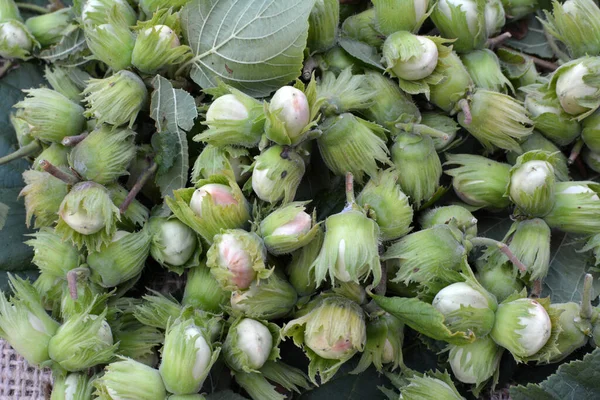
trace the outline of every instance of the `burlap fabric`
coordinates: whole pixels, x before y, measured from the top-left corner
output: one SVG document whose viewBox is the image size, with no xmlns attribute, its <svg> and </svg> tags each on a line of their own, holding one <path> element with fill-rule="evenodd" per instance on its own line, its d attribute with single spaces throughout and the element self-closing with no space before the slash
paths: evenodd
<svg viewBox="0 0 600 400">
<path fill-rule="evenodd" d="M 39 400 L 46 399 L 50 391 L 52 379 L 50 370 L 46 369 L 42 370 L 29 365 L 8 343 L 0 338 L 0 400 Z"/>
</svg>

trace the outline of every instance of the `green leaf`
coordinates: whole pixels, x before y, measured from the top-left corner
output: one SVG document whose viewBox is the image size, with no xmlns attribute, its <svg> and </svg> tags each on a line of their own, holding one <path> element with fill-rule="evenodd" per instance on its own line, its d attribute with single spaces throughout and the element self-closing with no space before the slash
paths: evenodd
<svg viewBox="0 0 600 400">
<path fill-rule="evenodd" d="M 0 202 L 10 208 L 3 228 L 0 232 L 0 271 L 15 271 L 28 269 L 32 267 L 31 263 L 32 253 L 31 248 L 23 243 L 25 239 L 24 235 L 33 232 L 25 226 L 25 211 L 23 201 L 17 199 L 18 195 L 24 184 L 21 176 L 22 172 L 31 166 L 26 160 L 17 160 L 0 167 Z M 42 70 L 35 64 L 23 63 L 0 80 L 0 157 L 15 151 L 18 147 L 16 137 L 9 120 L 9 116 L 12 106 L 24 97 L 23 89 L 38 86 L 44 82 Z M 5 281 L 5 276 L 3 272 L 0 281 Z"/>
<path fill-rule="evenodd" d="M 593 257 L 588 253 L 581 253 L 577 251 L 582 248 L 585 243 L 585 239 L 571 234 L 567 234 L 554 230 L 551 240 L 551 260 L 548 274 L 544 281 L 544 288 L 541 297 L 550 296 L 553 303 L 574 302 L 580 302 L 582 297 L 584 277 L 586 273 L 591 273 L 594 277 L 594 299 L 600 292 L 600 275 L 589 270 L 594 267 Z"/>
<path fill-rule="evenodd" d="M 154 90 L 151 96 L 151 118 L 155 120 L 157 132 L 152 139 L 152 144 L 156 154 L 155 159 L 159 167 L 155 178 L 163 196 L 171 195 L 173 190 L 185 187 L 188 177 L 189 163 L 188 144 L 186 131 L 191 130 L 194 124 L 194 120 L 198 115 L 194 99 L 190 94 L 181 89 L 174 89 L 170 81 L 157 74 L 152 83 Z"/>
<path fill-rule="evenodd" d="M 385 399 L 383 393 L 379 391 L 378 386 L 389 385 L 389 381 L 381 374 L 377 373 L 376 369 L 372 367 L 358 375 L 342 375 L 338 373 L 334 378 L 325 384 L 304 393 L 298 398 L 301 400 L 327 400 L 340 399 L 351 400 L 374 399 Z"/>
<path fill-rule="evenodd" d="M 217 392 L 211 394 L 207 396 L 206 397 L 207 400 L 247 400 L 247 398 L 240 395 L 230 390 L 225 390 Z"/>
<path fill-rule="evenodd" d="M 192 0 L 181 10 L 181 18 L 183 33 L 193 52 L 191 78 L 204 89 L 217 86 L 218 79 L 255 97 L 263 97 L 298 77 L 302 68 L 303 54 L 306 44 L 308 28 L 308 18 L 315 0 L 294 1 L 284 0 L 249 0 L 242 2 L 235 0 Z"/>
<path fill-rule="evenodd" d="M 515 386 L 510 389 L 510 395 L 513 400 L 559 400 L 567 399 L 588 400 L 598 399 L 600 391 L 600 370 L 598 367 L 600 364 L 600 348 L 598 348 L 588 354 L 581 360 L 574 361 L 560 366 L 555 374 L 551 376 L 538 385 L 534 384 L 530 384 L 526 386 Z"/>
<path fill-rule="evenodd" d="M 380 64 L 381 56 L 378 52 L 376 48 L 365 43 L 352 39 L 343 37 L 339 39 L 339 45 L 348 53 L 355 58 L 368 65 L 377 69 L 381 71 L 385 70 L 384 66 Z"/>
<path fill-rule="evenodd" d="M 40 52 L 38 57 L 43 60 L 50 63 L 58 63 L 60 60 L 70 64 L 82 56 L 84 51 L 87 49 L 87 45 L 84 34 L 82 29 L 77 29 L 62 38 L 60 42 L 53 46 Z"/>
<path fill-rule="evenodd" d="M 376 303 L 382 308 L 416 331 L 421 333 L 436 340 L 442 340 L 452 344 L 467 344 L 474 341 L 475 337 L 472 333 L 462 332 L 452 332 L 444 324 L 444 316 L 431 305 L 416 298 L 387 297 L 379 296 L 372 296 Z"/>
<path fill-rule="evenodd" d="M 549 59 L 554 58 L 555 55 L 547 41 L 542 25 L 537 19 L 534 14 L 529 16 L 528 31 L 525 37 L 519 40 L 515 39 L 510 39 L 505 42 L 507 46 L 521 51 L 527 54 L 535 55 L 540 57 Z"/>
<path fill-rule="evenodd" d="M 0 203 L 0 230 L 2 230 L 6 223 L 10 207 L 3 203 Z"/>
</svg>

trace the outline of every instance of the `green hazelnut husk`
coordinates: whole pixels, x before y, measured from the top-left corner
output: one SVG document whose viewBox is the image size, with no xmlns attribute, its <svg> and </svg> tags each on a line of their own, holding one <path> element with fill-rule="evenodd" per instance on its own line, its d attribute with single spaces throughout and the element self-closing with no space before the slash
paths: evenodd
<svg viewBox="0 0 600 400">
<path fill-rule="evenodd" d="M 380 229 L 381 236 L 381 240 L 388 241 L 397 239 L 407 234 L 412 230 L 411 225 L 413 218 L 413 210 L 408 197 L 401 189 L 399 172 L 391 169 L 390 170 L 382 171 L 368 182 L 360 193 L 357 198 L 357 203 L 368 211 L 369 215 L 376 221 Z"/>
<path fill-rule="evenodd" d="M 42 46 L 48 46 L 59 42 L 63 37 L 74 29 L 72 10 L 69 8 L 64 8 L 50 13 L 28 18 L 25 23 L 28 29 Z"/>
<path fill-rule="evenodd" d="M 452 185 L 456 194 L 467 204 L 477 207 L 484 207 L 498 210 L 506 208 L 510 205 L 510 200 L 504 196 L 505 191 L 510 179 L 510 172 L 511 166 L 508 164 L 497 162 L 481 156 L 468 154 L 446 154 L 447 162 L 443 165 L 458 165 L 458 167 L 444 171 L 445 173 L 453 177 Z"/>
<path fill-rule="evenodd" d="M 151 20 L 140 23 L 136 26 L 137 30 L 137 35 L 132 52 L 132 64 L 140 71 L 147 74 L 154 74 L 166 68 L 183 63 L 192 56 L 190 48 L 185 45 L 181 45 L 178 34 L 180 30 L 179 21 L 175 14 L 172 14 L 168 11 L 159 12 L 156 12 Z"/>
<path fill-rule="evenodd" d="M 123 398 L 135 398 L 141 400 L 162 400 L 166 398 L 167 394 L 164 384 L 159 371 L 140 362 L 124 357 L 118 361 L 110 363 L 105 367 L 103 375 L 94 381 L 94 385 L 96 389 L 95 395 L 102 399 Z"/>
<path fill-rule="evenodd" d="M 286 204 L 294 200 L 299 185 L 304 175 L 306 167 L 302 158 L 295 150 L 287 146 L 275 145 L 263 151 L 260 155 L 256 157 L 252 174 L 251 184 L 254 192 L 260 199 L 269 203 L 276 203 L 281 201 Z"/>
<path fill-rule="evenodd" d="M 258 233 L 263 239 L 265 246 L 270 253 L 274 255 L 288 254 L 306 245 L 312 241 L 317 233 L 318 227 L 315 220 L 316 216 L 312 216 L 304 211 L 306 203 L 298 202 L 293 202 L 282 207 L 271 213 L 260 222 Z"/>
<path fill-rule="evenodd" d="M 116 126 L 127 124 L 130 129 L 133 125 L 139 112 L 145 104 L 148 97 L 148 93 L 144 82 L 135 74 L 126 70 L 122 70 L 107 78 L 103 79 L 90 79 L 87 86 L 83 92 L 88 108 L 86 112 L 87 116 L 96 118 L 98 124 L 107 123 Z"/>
<path fill-rule="evenodd" d="M 229 292 L 222 289 L 217 281 L 211 273 L 205 262 L 201 262 L 201 264 L 188 270 L 188 275 L 182 301 L 183 306 L 191 306 L 208 312 L 217 313 L 221 312 L 223 306 L 227 305 L 230 296 Z"/>
<path fill-rule="evenodd" d="M 219 234 L 222 229 L 231 229 L 248 227 L 250 218 L 250 206 L 239 187 L 232 178 L 227 178 L 223 176 L 214 176 L 209 180 L 202 180 L 197 183 L 197 188 L 187 188 L 174 190 L 174 198 L 166 197 L 166 203 L 177 218 L 200 235 L 207 243 L 211 244 L 215 235 Z"/>
<path fill-rule="evenodd" d="M 432 103 L 446 112 L 455 112 L 458 102 L 466 96 L 467 92 L 473 88 L 474 84 L 471 77 L 467 71 L 459 56 L 455 52 L 451 52 L 438 59 L 438 65 L 435 72 L 443 75 L 444 79 L 437 84 L 430 86 L 430 98 Z"/>
<path fill-rule="evenodd" d="M 102 125 L 95 129 L 73 148 L 69 155 L 69 164 L 82 178 L 106 185 L 115 181 L 121 176 L 126 175 L 128 167 L 135 155 L 135 149 L 134 138 L 136 133 L 129 129 L 124 129 L 112 130 L 108 125 Z"/>
<path fill-rule="evenodd" d="M 506 77 L 501 70 L 499 60 L 495 53 L 488 49 L 482 49 L 473 51 L 461 55 L 461 59 L 465 67 L 472 78 L 476 86 L 480 88 L 503 93 L 514 92 L 514 89 L 511 83 Z"/>
<path fill-rule="evenodd" d="M 581 132 L 581 124 L 570 115 L 563 110 L 559 100 L 547 86 L 546 84 L 541 83 L 538 83 L 519 88 L 525 95 L 524 105 L 528 110 L 536 130 L 555 143 L 559 146 L 565 146 L 571 143 L 578 138 Z"/>
<path fill-rule="evenodd" d="M 98 251 L 103 246 L 109 244 L 116 229 L 116 223 L 120 218 L 119 209 L 113 204 L 108 191 L 105 187 L 93 182 L 88 181 L 78 183 L 72 187 L 70 191 L 64 198 L 58 211 L 59 219 L 55 231 L 62 236 L 63 240 L 71 240 L 79 249 L 85 245 L 88 249 Z"/>
<path fill-rule="evenodd" d="M 79 266 L 80 260 L 80 254 L 76 247 L 69 243 L 63 241 L 59 235 L 49 228 L 42 228 L 38 232 L 28 235 L 33 238 L 28 240 L 25 243 L 33 248 L 34 256 L 32 262 L 39 267 L 41 273 L 50 274 L 55 277 L 66 279 L 67 273 L 71 270 Z"/>
<path fill-rule="evenodd" d="M 558 182 L 555 186 L 555 201 L 554 206 L 550 212 L 544 217 L 544 221 L 552 228 L 556 228 L 567 232 L 579 234 L 594 234 L 600 231 L 600 221 L 596 216 L 600 209 L 600 187 L 596 182 L 576 181 L 569 182 Z"/>
<path fill-rule="evenodd" d="M 470 117 L 465 111 L 458 113 L 458 122 L 482 144 L 486 150 L 491 151 L 496 147 L 507 150 L 520 151 L 519 142 L 532 133 L 533 129 L 533 123 L 529 118 L 529 114 L 522 104 L 510 96 L 488 90 L 478 89 L 471 95 L 470 108 Z"/>
<path fill-rule="evenodd" d="M 451 283 L 460 280 L 460 271 L 468 251 L 462 243 L 462 233 L 455 227 L 448 225 L 436 225 L 431 228 L 425 229 L 408 235 L 391 245 L 382 256 L 382 260 L 386 261 L 395 259 L 399 260 L 399 268 L 392 282 L 402 282 L 406 284 L 413 282 L 423 285 L 436 280 Z"/>
<path fill-rule="evenodd" d="M 437 225 L 442 225 L 447 224 L 456 226 L 465 234 L 466 239 L 478 236 L 477 235 L 477 220 L 467 208 L 459 205 L 450 205 L 430 209 L 421 215 L 419 221 L 422 229 L 427 229 Z"/>
<path fill-rule="evenodd" d="M 388 152 L 385 141 L 384 129 L 378 125 L 356 117 L 349 113 L 345 113 L 335 117 L 330 117 L 321 124 L 323 135 L 316 140 L 322 156 L 329 169 L 337 175 L 344 175 L 348 172 L 352 173 L 358 183 L 363 182 L 364 175 L 375 176 L 378 170 L 378 163 L 389 164 Z"/>
<path fill-rule="evenodd" d="M 402 133 L 395 138 L 395 141 L 391 149 L 392 160 L 395 165 L 397 170 L 402 172 L 398 174 L 398 181 L 402 190 L 410 199 L 413 204 L 418 207 L 433 196 L 440 187 L 440 179 L 442 175 L 442 166 L 431 137 L 426 135 L 418 135 L 407 133 Z"/>
<path fill-rule="evenodd" d="M 358 352 L 363 352 L 367 339 L 367 332 L 364 313 L 358 304 L 344 297 L 336 295 L 319 297 L 310 304 L 305 314 L 285 324 L 281 331 L 281 336 L 284 338 L 292 336 L 295 346 L 303 346 L 306 353 L 310 360 L 308 371 L 311 382 L 316 383 L 316 375 L 319 375 L 321 383 L 328 382 L 342 365 Z"/>
<path fill-rule="evenodd" d="M 374 8 L 371 8 L 360 13 L 351 16 L 345 19 L 342 25 L 342 32 L 347 36 L 351 38 L 368 44 L 374 47 L 380 47 L 383 43 L 386 37 L 379 32 L 378 33 L 376 26 L 376 12 Z"/>
<path fill-rule="evenodd" d="M 258 319 L 271 320 L 281 318 L 290 313 L 297 301 L 297 294 L 294 288 L 285 278 L 276 271 L 267 278 L 259 282 L 253 281 L 247 290 L 239 290 L 232 292 L 230 302 L 233 315 L 242 314 L 247 317 Z"/>
<path fill-rule="evenodd" d="M 370 120 L 377 123 L 388 130 L 392 133 L 398 133 L 399 129 L 396 126 L 397 123 L 412 123 L 419 122 L 421 115 L 419 110 L 409 95 L 405 93 L 399 88 L 397 83 L 378 72 L 372 71 L 365 71 L 366 80 L 376 93 L 377 101 L 371 103 L 369 107 L 361 112 Z"/>
<path fill-rule="evenodd" d="M 117 231 L 109 244 L 98 252 L 90 252 L 87 258 L 87 262 L 92 272 L 91 280 L 104 287 L 114 287 L 135 277 L 141 273 L 150 250 L 151 234 L 147 229 L 143 229 L 135 233 L 131 233 L 124 231 Z"/>
<path fill-rule="evenodd" d="M 541 20 L 546 32 L 563 43 L 573 59 L 589 55 L 596 55 L 600 53 L 600 10 L 596 4 L 590 0 L 570 0 L 561 4 L 557 1 L 552 1 L 552 13 L 548 10 L 543 10 L 546 18 Z"/>
<path fill-rule="evenodd" d="M 119 345 L 114 343 L 111 329 L 106 320 L 106 310 L 98 315 L 92 314 L 86 311 L 69 317 L 60 327 L 50 341 L 48 350 L 51 358 L 65 370 L 72 372 L 111 362 Z"/>
<path fill-rule="evenodd" d="M 34 228 L 51 227 L 58 219 L 58 212 L 64 199 L 69 192 L 69 188 L 66 183 L 48 173 L 34 170 L 28 170 L 23 172 L 23 179 L 26 185 L 18 195 L 25 198 L 26 220 L 26 225 L 31 227 L 31 222 L 35 217 Z"/>
<path fill-rule="evenodd" d="M 29 134 L 33 137 L 42 141 L 49 142 L 60 142 L 64 137 L 77 135 L 84 129 L 85 123 L 85 119 L 83 115 L 83 108 L 66 97 L 57 91 L 45 88 L 25 90 L 28 96 L 13 107 L 21 110 L 17 116 L 29 124 Z"/>
<path fill-rule="evenodd" d="M 307 46 L 311 52 L 323 52 L 335 45 L 337 37 L 337 33 L 339 22 L 339 1 L 333 0 L 317 0 L 314 5 L 309 16 L 309 28 L 307 42 Z"/>
</svg>

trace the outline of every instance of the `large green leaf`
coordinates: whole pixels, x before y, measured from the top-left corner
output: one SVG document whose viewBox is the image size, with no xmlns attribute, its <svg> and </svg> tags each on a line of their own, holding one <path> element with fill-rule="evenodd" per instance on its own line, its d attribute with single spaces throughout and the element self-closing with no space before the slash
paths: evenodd
<svg viewBox="0 0 600 400">
<path fill-rule="evenodd" d="M 18 199 L 18 195 L 24 184 L 21 176 L 22 172 L 31 166 L 26 160 L 17 160 L 0 167 L 0 200 L 6 213 L 4 225 L 0 231 L 0 271 L 25 271 L 33 268 L 31 263 L 32 253 L 31 248 L 23 243 L 25 239 L 24 235 L 33 232 L 25 226 L 25 211 L 23 201 Z M 38 86 L 44 82 L 41 67 L 28 63 L 20 65 L 0 80 L 0 157 L 15 151 L 18 147 L 16 137 L 9 120 L 9 116 L 13 105 L 24 97 L 23 89 Z M 0 272 L 0 290 L 5 290 L 7 286 L 6 272 Z"/>
<path fill-rule="evenodd" d="M 308 29 L 308 17 L 315 0 L 292 1 L 286 0 L 193 0 L 181 10 L 181 18 L 184 35 L 194 54 L 191 78 L 204 89 L 216 86 L 219 79 L 230 85 L 256 97 L 263 97 L 298 77 L 301 70 Z"/>
<path fill-rule="evenodd" d="M 331 400 L 335 399 L 356 400 L 368 399 L 372 400 L 385 399 L 385 395 L 377 388 L 380 386 L 389 385 L 389 381 L 381 374 L 377 373 L 376 369 L 372 367 L 358 375 L 354 375 L 339 373 L 330 381 L 323 385 L 306 392 L 299 397 L 300 400 Z"/>
<path fill-rule="evenodd" d="M 156 155 L 156 161 L 158 165 L 156 180 L 163 196 L 171 195 L 172 191 L 186 186 L 188 176 L 189 164 L 188 144 L 186 132 L 192 129 L 194 121 L 198 114 L 193 97 L 183 89 L 174 89 L 170 81 L 158 75 L 151 81 L 154 88 L 151 97 L 151 116 L 154 120 L 157 131 L 152 140 Z"/>
<path fill-rule="evenodd" d="M 584 400 L 594 400 L 600 398 L 600 349 L 597 348 L 581 360 L 574 361 L 570 363 L 561 365 L 556 373 L 538 385 L 532 384 L 525 386 L 515 386 L 510 389 L 511 398 L 514 400 L 557 400 L 569 399 Z"/>
<path fill-rule="evenodd" d="M 592 254 L 577 252 L 585 245 L 585 240 L 572 234 L 567 234 L 553 230 L 553 235 L 551 241 L 551 260 L 548 274 L 544 281 L 544 289 L 541 296 L 550 296 L 553 303 L 559 303 L 572 301 L 577 302 L 581 301 L 583 289 L 583 282 L 586 273 L 592 273 L 594 280 L 593 299 L 600 293 L 600 275 L 590 270 L 594 266 Z"/>
<path fill-rule="evenodd" d="M 529 17 L 527 34 L 522 39 L 510 39 L 505 42 L 510 47 L 517 49 L 527 54 L 535 55 L 544 58 L 552 59 L 555 55 L 546 39 L 542 25 L 533 13 Z"/>
<path fill-rule="evenodd" d="M 9 208 L 4 226 L 0 233 L 0 270 L 16 271 L 31 268 L 31 262 L 32 252 L 29 246 L 22 243 L 25 239 L 24 235 L 32 232 L 25 225 L 25 213 L 23 201 L 17 199 L 19 193 L 24 184 L 21 175 L 23 171 L 29 168 L 29 163 L 25 160 L 18 160 L 0 167 L 0 202 Z M 15 151 L 18 147 L 16 137 L 9 120 L 9 116 L 13 105 L 24 97 L 23 89 L 38 86 L 44 82 L 42 73 L 40 68 L 33 64 L 22 64 L 16 69 L 10 72 L 0 80 L 0 157 Z"/>
<path fill-rule="evenodd" d="M 39 58 L 50 63 L 59 63 L 65 65 L 79 64 L 83 62 L 82 56 L 85 55 L 85 50 L 87 49 L 87 45 L 84 34 L 82 29 L 75 29 L 73 32 L 63 37 L 59 43 L 40 52 Z"/>
<path fill-rule="evenodd" d="M 230 390 L 223 390 L 225 391 L 221 391 L 213 393 L 207 396 L 207 400 L 246 400 L 246 397 L 244 397 L 238 394 L 233 392 Z"/>
<path fill-rule="evenodd" d="M 352 56 L 356 58 L 364 63 L 381 71 L 384 71 L 385 69 L 381 63 L 381 56 L 378 52 L 376 48 L 365 43 L 349 38 L 343 37 L 339 39 L 339 45 L 347 52 Z"/>
</svg>

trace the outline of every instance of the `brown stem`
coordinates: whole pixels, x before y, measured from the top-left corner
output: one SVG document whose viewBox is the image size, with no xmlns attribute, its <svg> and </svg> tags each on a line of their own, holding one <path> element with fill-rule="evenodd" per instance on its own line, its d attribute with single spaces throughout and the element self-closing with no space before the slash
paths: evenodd
<svg viewBox="0 0 600 400">
<path fill-rule="evenodd" d="M 381 278 L 379 282 L 375 288 L 373 289 L 374 293 L 381 296 L 385 296 L 385 294 L 387 290 L 387 268 L 385 264 L 381 266 Z"/>
<path fill-rule="evenodd" d="M 490 247 L 494 246 L 498 248 L 521 272 L 526 272 L 527 268 L 512 252 L 506 244 L 495 240 L 490 238 L 477 237 L 469 240 L 474 246 L 486 246 Z"/>
<path fill-rule="evenodd" d="M 531 59 L 534 63 L 536 65 L 547 70 L 552 71 L 556 70 L 559 66 L 556 63 L 539 58 L 528 54 L 518 53 L 521 54 L 523 57 Z M 500 47 L 503 48 L 507 49 L 511 51 L 516 51 L 512 48 L 505 46 Z"/>
<path fill-rule="evenodd" d="M 505 32 L 493 38 L 489 38 L 487 41 L 487 47 L 492 48 L 494 48 L 498 46 L 504 42 L 512 37 L 512 34 L 509 32 Z"/>
<path fill-rule="evenodd" d="M 550 71 L 554 71 L 559 68 L 558 64 L 533 56 L 528 55 L 531 58 L 535 65 L 536 65 Z"/>
<path fill-rule="evenodd" d="M 156 173 L 158 166 L 152 159 L 150 166 L 138 177 L 138 179 L 129 192 L 125 199 L 120 206 L 119 210 L 121 214 L 125 213 L 127 209 L 131 203 L 135 198 L 149 179 Z"/>
<path fill-rule="evenodd" d="M 308 81 L 311 79 L 313 71 L 318 67 L 318 62 L 316 58 L 314 57 L 310 57 L 305 61 L 304 66 L 302 72 L 302 76 L 303 80 Z"/>
<path fill-rule="evenodd" d="M 42 148 L 37 141 L 34 141 L 25 146 L 20 148 L 14 152 L 0 158 L 0 165 L 2 165 L 18 159 L 32 155 L 41 150 Z"/>
<path fill-rule="evenodd" d="M 467 99 L 463 99 L 459 100 L 458 105 L 462 111 L 464 115 L 464 122 L 467 126 L 468 125 L 472 122 L 472 117 L 470 107 Z"/>
<path fill-rule="evenodd" d="M 576 161 L 580 154 L 583 147 L 584 143 L 582 139 L 579 139 L 575 144 L 572 149 L 570 155 L 568 159 L 568 164 L 571 165 Z"/>
<path fill-rule="evenodd" d="M 355 203 L 354 186 L 353 176 L 352 173 L 348 172 L 345 177 L 345 187 L 347 203 L 347 206 L 351 206 Z"/>
<path fill-rule="evenodd" d="M 80 181 L 77 177 L 71 174 L 65 172 L 61 170 L 46 160 L 40 160 L 39 163 L 40 167 L 46 172 L 57 178 L 70 185 L 74 185 Z"/>
<path fill-rule="evenodd" d="M 62 139 L 61 143 L 65 146 L 71 147 L 76 145 L 85 139 L 89 134 L 88 132 L 84 132 L 80 134 L 73 136 L 67 136 Z"/>
<path fill-rule="evenodd" d="M 78 276 L 78 271 L 75 269 L 71 270 L 67 273 L 67 281 L 68 283 L 69 293 L 72 299 L 75 300 L 78 298 L 77 284 Z"/>
<path fill-rule="evenodd" d="M 535 298 L 539 298 L 541 296 L 542 288 L 542 280 L 540 279 L 538 279 L 533 281 L 533 285 L 531 295 L 535 297 Z"/>
</svg>

